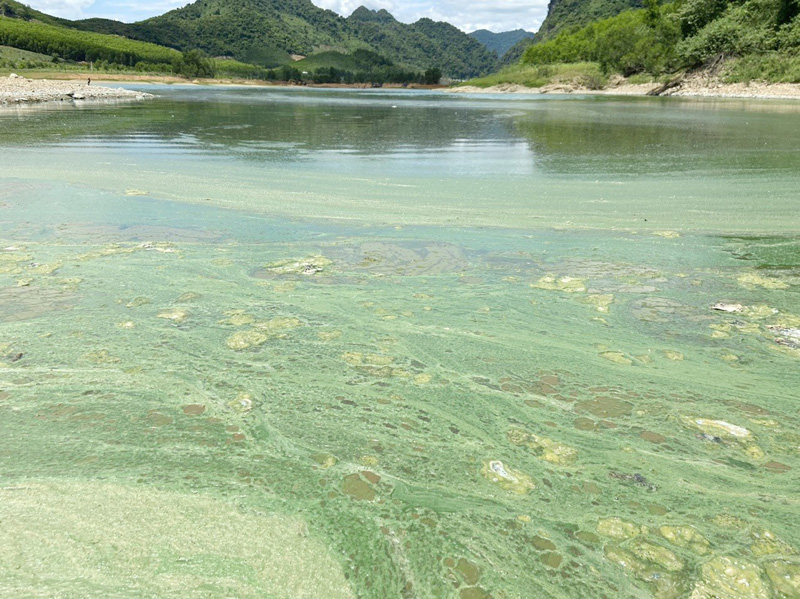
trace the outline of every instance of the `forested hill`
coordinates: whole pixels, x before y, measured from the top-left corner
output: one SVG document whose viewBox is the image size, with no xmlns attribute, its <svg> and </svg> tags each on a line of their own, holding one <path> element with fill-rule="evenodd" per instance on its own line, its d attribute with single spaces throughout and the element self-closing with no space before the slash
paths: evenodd
<svg viewBox="0 0 800 599">
<path fill-rule="evenodd" d="M 519 39 L 503 53 L 499 54 L 502 65 L 517 64 L 527 48 L 534 44 L 550 39 L 562 30 L 583 26 L 600 19 L 614 16 L 626 10 L 643 6 L 643 0 L 550 0 L 547 15 L 541 26 L 534 36 Z"/>
<path fill-rule="evenodd" d="M 536 35 L 535 42 L 540 42 L 551 38 L 560 31 L 570 27 L 583 26 L 594 21 L 614 16 L 626 10 L 633 8 L 641 8 L 643 4 L 642 0 L 550 0 L 547 15 Z"/>
<path fill-rule="evenodd" d="M 496 57 L 483 46 L 450 24 L 424 19 L 409 25 L 398 22 L 386 11 L 371 11 L 362 7 L 346 19 L 331 11 L 319 8 L 309 0 L 199 0 L 192 4 L 140 22 L 129 24 L 103 19 L 90 19 L 77 21 L 49 18 L 63 25 L 87 31 L 113 34 L 166 46 L 180 50 L 200 49 L 213 56 L 229 56 L 241 61 L 272 68 L 291 62 L 291 55 L 306 56 L 330 50 L 351 53 L 359 48 L 374 51 L 397 64 L 416 69 L 440 68 L 446 76 L 461 78 L 487 73 L 496 66 Z"/>
<path fill-rule="evenodd" d="M 444 74 L 452 77 L 463 78 L 469 77 L 472 72 L 488 73 L 496 67 L 496 57 L 481 44 L 449 23 L 437 22 L 424 18 L 412 24 L 401 24 L 385 10 L 373 11 L 362 6 L 346 19 L 357 39 L 368 44 L 382 54 L 393 58 L 397 61 L 426 68 L 433 66 L 441 68 Z"/>
<path fill-rule="evenodd" d="M 504 56 L 512 46 L 523 39 L 535 37 L 533 33 L 520 29 L 498 33 L 483 29 L 471 32 L 467 35 L 475 39 L 486 47 L 491 51 L 495 52 L 498 57 Z"/>
</svg>

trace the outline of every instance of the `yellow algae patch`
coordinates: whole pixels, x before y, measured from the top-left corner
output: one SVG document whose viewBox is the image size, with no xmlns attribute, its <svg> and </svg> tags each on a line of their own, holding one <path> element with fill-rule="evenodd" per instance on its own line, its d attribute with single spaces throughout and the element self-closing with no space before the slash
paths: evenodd
<svg viewBox="0 0 800 599">
<path fill-rule="evenodd" d="M 125 321 L 123 322 L 116 323 L 118 328 L 127 329 L 132 329 L 135 327 L 135 323 L 131 321 Z"/>
<path fill-rule="evenodd" d="M 29 596 L 34 588 L 46 596 L 106 596 L 177 597 L 214 595 L 246 598 L 271 597 L 278 599 L 350 599 L 354 596 L 335 557 L 308 530 L 305 520 L 280 514 L 268 515 L 241 512 L 236 505 L 209 497 L 110 484 L 58 482 L 17 485 L 13 490 L 0 490 L 3 519 L 0 538 L 4 558 L 0 561 L 0 578 L 7 596 Z"/>
<path fill-rule="evenodd" d="M 738 277 L 737 281 L 742 286 L 749 289 L 753 289 L 757 287 L 774 290 L 782 289 L 786 289 L 790 286 L 785 282 L 779 279 L 764 276 L 753 273 L 744 273 Z"/>
<path fill-rule="evenodd" d="M 607 351 L 599 353 L 599 356 L 605 359 L 621 365 L 632 365 L 634 361 L 627 357 L 626 357 L 624 353 L 615 351 Z"/>
<path fill-rule="evenodd" d="M 301 321 L 296 318 L 279 317 L 268 321 L 258 322 L 253 322 L 250 329 L 236 332 L 227 338 L 226 344 L 229 348 L 238 351 L 260 346 L 270 339 L 285 337 L 285 331 L 301 326 Z M 244 314 L 232 315 L 232 318 L 243 317 Z"/>
<path fill-rule="evenodd" d="M 705 555 L 709 553 L 710 547 L 708 540 L 704 537 L 692 526 L 665 526 L 659 527 L 659 532 L 669 542 L 679 547 L 686 548 L 699 555 Z"/>
<path fill-rule="evenodd" d="M 26 270 L 30 273 L 42 275 L 51 275 L 64 266 L 62 262 L 56 262 L 52 263 L 38 264 L 29 266 Z"/>
<path fill-rule="evenodd" d="M 219 321 L 218 324 L 225 324 L 233 326 L 243 326 L 254 323 L 257 318 L 243 310 L 231 310 L 224 313 L 228 318 Z"/>
<path fill-rule="evenodd" d="M 308 275 L 312 275 L 323 270 L 334 263 L 331 260 L 321 255 L 310 255 L 301 259 L 288 259 L 272 262 L 265 265 L 265 270 L 269 273 L 277 275 L 294 275 L 299 274 Z"/>
<path fill-rule="evenodd" d="M 86 360 L 95 364 L 111 364 L 120 363 L 121 359 L 109 353 L 108 350 L 103 349 L 84 354 L 83 358 Z"/>
<path fill-rule="evenodd" d="M 600 312 L 607 313 L 611 304 L 614 302 L 614 294 L 592 294 L 581 298 L 577 301 L 595 306 L 596 310 Z"/>
<path fill-rule="evenodd" d="M 709 325 L 713 332 L 711 334 L 711 338 L 718 339 L 729 338 L 732 327 L 729 323 L 724 323 L 720 324 L 715 324 Z"/>
<path fill-rule="evenodd" d="M 511 429 L 507 435 L 508 439 L 512 444 L 526 447 L 532 451 L 536 456 L 551 463 L 562 465 L 568 465 L 572 464 L 577 460 L 578 454 L 577 450 L 567 445 L 545 437 L 541 437 L 520 429 Z"/>
<path fill-rule="evenodd" d="M 559 277 L 549 274 L 539 279 L 536 283 L 531 284 L 531 287 L 548 290 L 570 293 L 585 292 L 586 288 L 585 281 L 581 279 L 567 276 Z"/>
<path fill-rule="evenodd" d="M 667 231 L 653 231 L 653 235 L 654 235 L 669 239 L 673 239 L 681 237 L 680 233 L 673 231 L 669 230 Z"/>
<path fill-rule="evenodd" d="M 684 577 L 673 571 L 666 570 L 657 564 L 638 557 L 631 552 L 614 545 L 605 545 L 604 550 L 605 558 L 611 562 L 617 564 L 630 571 L 640 580 L 652 585 L 653 593 L 657 599 L 677 599 L 685 596 L 686 591 Z"/>
<path fill-rule="evenodd" d="M 745 307 L 744 314 L 755 319 L 764 319 L 773 316 L 778 313 L 778 310 L 765 304 L 759 304 Z"/>
<path fill-rule="evenodd" d="M 363 363 L 363 354 L 359 352 L 344 352 L 341 357 L 344 361 L 353 366 L 360 365 Z"/>
<path fill-rule="evenodd" d="M 702 579 L 696 584 L 690 599 L 769 599 L 770 595 L 768 588 L 761 577 L 761 572 L 757 565 L 748 562 L 734 557 L 722 556 L 713 559 L 702 566 L 701 573 Z"/>
<path fill-rule="evenodd" d="M 378 354 L 369 354 L 364 357 L 364 363 L 375 366 L 384 366 L 392 364 L 395 360 L 390 356 Z"/>
<path fill-rule="evenodd" d="M 183 322 L 189 317 L 189 312 L 185 310 L 181 309 L 169 309 L 161 312 L 157 314 L 157 317 L 179 323 Z"/>
<path fill-rule="evenodd" d="M 370 455 L 360 457 L 360 463 L 365 466 L 374 466 L 378 464 L 378 458 L 374 456 Z"/>
<path fill-rule="evenodd" d="M 110 244 L 101 249 L 96 250 L 82 254 L 76 257 L 78 260 L 83 261 L 115 255 L 128 254 L 135 252 L 138 248 L 135 246 L 125 246 L 117 244 Z"/>
<path fill-rule="evenodd" d="M 0 274 L 18 274 L 23 272 L 22 263 L 29 263 L 33 260 L 33 256 L 29 254 L 21 253 L 16 250 L 4 250 L 0 252 Z"/>
<path fill-rule="evenodd" d="M 508 467 L 498 460 L 491 460 L 485 461 L 481 470 L 481 474 L 490 481 L 496 484 L 505 490 L 518 494 L 526 494 L 536 487 L 530 476 L 512 469 Z"/>
<path fill-rule="evenodd" d="M 253 405 L 253 399 L 251 394 L 242 392 L 244 393 L 239 393 L 237 397 L 226 404 L 237 412 L 244 413 L 248 412 L 252 409 Z"/>
<path fill-rule="evenodd" d="M 748 456 L 754 460 L 762 460 L 765 456 L 763 449 L 753 443 L 754 439 L 751 431 L 743 427 L 720 420 L 714 420 L 699 418 L 693 418 L 683 417 L 682 420 L 686 426 L 693 428 L 702 432 L 704 437 L 709 440 L 718 441 L 722 440 L 739 444 Z"/>
<path fill-rule="evenodd" d="M 322 331 L 318 332 L 318 338 L 322 341 L 332 341 L 337 339 L 342 336 L 342 331 L 338 330 L 333 330 L 329 331 Z"/>
<path fill-rule="evenodd" d="M 664 356 L 669 359 L 675 361 L 683 361 L 685 356 L 681 352 L 670 350 L 663 350 Z"/>
<path fill-rule="evenodd" d="M 625 521 L 617 517 L 610 517 L 612 518 L 602 519 L 598 522 L 596 530 L 601 535 L 619 540 L 626 540 L 637 536 L 646 531 L 634 523 Z"/>
<path fill-rule="evenodd" d="M 742 530 L 748 526 L 747 522 L 731 514 L 722 513 L 715 516 L 712 520 L 713 523 L 721 528 Z"/>
<path fill-rule="evenodd" d="M 684 566 L 683 562 L 671 551 L 663 547 L 640 539 L 631 546 L 631 550 L 634 555 L 640 559 L 653 563 L 668 571 L 675 572 L 682 570 Z"/>
<path fill-rule="evenodd" d="M 126 307 L 131 308 L 139 307 L 148 304 L 152 301 L 148 298 L 143 296 L 139 296 L 134 298 L 126 304 Z"/>
<path fill-rule="evenodd" d="M 432 376 L 426 373 L 422 373 L 414 376 L 414 381 L 416 384 L 423 385 L 428 384 L 432 380 Z"/>
<path fill-rule="evenodd" d="M 796 553 L 793 547 L 777 537 L 774 533 L 765 529 L 754 531 L 751 534 L 753 541 L 750 549 L 753 554 L 759 557 L 767 555 L 792 555 Z"/>
<path fill-rule="evenodd" d="M 720 420 L 715 420 L 700 418 L 692 418 L 684 417 L 683 421 L 686 425 L 699 430 L 704 433 L 726 439 L 741 440 L 749 439 L 753 436 L 749 430 L 743 427 Z"/>
<path fill-rule="evenodd" d="M 282 332 L 299 327 L 303 324 L 299 319 L 291 317 L 279 317 L 269 320 L 269 321 L 257 322 L 252 325 L 254 328 L 267 334 L 271 337 L 279 337 L 284 333 Z"/>
<path fill-rule="evenodd" d="M 259 346 L 265 343 L 270 338 L 267 334 L 254 330 L 248 330 L 244 331 L 238 331 L 227 338 L 226 343 L 227 347 L 236 351 L 240 351 Z"/>
<path fill-rule="evenodd" d="M 124 193 L 125 193 L 126 196 L 145 196 L 149 194 L 149 192 L 147 191 L 135 189 L 126 189 Z"/>
<path fill-rule="evenodd" d="M 320 469 L 325 470 L 330 468 L 334 466 L 338 461 L 336 457 L 330 454 L 326 453 L 319 453 L 311 456 L 312 460 L 317 463 Z"/>
<path fill-rule="evenodd" d="M 789 599 L 794 599 L 800 596 L 800 563 L 795 563 L 782 560 L 777 560 L 767 563 L 765 566 L 766 573 L 774 589 L 782 598 Z"/>
</svg>

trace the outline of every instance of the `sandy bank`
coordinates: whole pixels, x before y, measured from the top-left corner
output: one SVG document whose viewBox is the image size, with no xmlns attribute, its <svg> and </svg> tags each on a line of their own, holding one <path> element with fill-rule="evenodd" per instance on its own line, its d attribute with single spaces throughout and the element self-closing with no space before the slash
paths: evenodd
<svg viewBox="0 0 800 599">
<path fill-rule="evenodd" d="M 86 79 L 74 81 L 33 80 L 13 75 L 9 77 L 0 79 L 0 105 L 40 102 L 59 101 L 94 100 L 141 100 L 154 97 L 150 94 L 117 88 L 94 85 L 87 85 Z"/>
<path fill-rule="evenodd" d="M 449 93 L 505 93 L 528 94 L 584 94 L 638 96 L 651 95 L 685 97 L 761 98 L 786 99 L 800 99 L 800 84 L 752 82 L 748 83 L 724 83 L 717 78 L 696 74 L 681 79 L 672 87 L 655 94 L 663 85 L 656 83 L 632 84 L 621 78 L 611 81 L 606 88 L 598 90 L 589 89 L 574 82 L 557 83 L 538 88 L 531 88 L 516 84 L 502 84 L 486 88 L 471 86 L 456 87 L 445 90 Z"/>
</svg>

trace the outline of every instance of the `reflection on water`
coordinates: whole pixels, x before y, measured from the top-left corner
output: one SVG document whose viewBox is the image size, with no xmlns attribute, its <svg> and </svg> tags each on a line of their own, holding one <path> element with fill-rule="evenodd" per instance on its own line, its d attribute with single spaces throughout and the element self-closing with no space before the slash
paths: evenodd
<svg viewBox="0 0 800 599">
<path fill-rule="evenodd" d="M 797 500 L 800 332 L 796 144 L 799 115 L 785 104 L 630 100 L 454 98 L 424 93 L 164 88 L 160 100 L 142 104 L 0 113 L 0 366 L 0 458 L 4 556 L 0 560 L 0 588 L 19 597 L 39 591 L 93 596 L 124 589 L 152 595 L 315 597 L 534 597 L 783 598 L 800 594 Z"/>
</svg>

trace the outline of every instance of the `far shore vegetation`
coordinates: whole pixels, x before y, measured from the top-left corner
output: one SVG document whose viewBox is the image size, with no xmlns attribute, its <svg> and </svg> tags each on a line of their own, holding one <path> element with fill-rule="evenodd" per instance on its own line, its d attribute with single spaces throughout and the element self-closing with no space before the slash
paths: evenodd
<svg viewBox="0 0 800 599">
<path fill-rule="evenodd" d="M 706 69 L 725 82 L 744 82 L 757 80 L 774 83 L 800 83 L 800 5 L 797 0 L 682 0 L 662 4 L 655 0 L 645 0 L 643 9 L 625 11 L 613 17 L 596 21 L 585 26 L 566 28 L 546 41 L 528 46 L 519 62 L 485 77 L 471 80 L 467 84 L 483 87 L 505 84 L 515 84 L 532 87 L 569 81 L 591 89 L 602 88 L 612 75 L 628 77 L 630 82 L 663 81 L 695 69 Z"/>
</svg>

